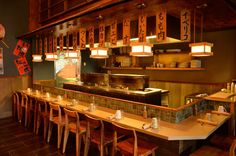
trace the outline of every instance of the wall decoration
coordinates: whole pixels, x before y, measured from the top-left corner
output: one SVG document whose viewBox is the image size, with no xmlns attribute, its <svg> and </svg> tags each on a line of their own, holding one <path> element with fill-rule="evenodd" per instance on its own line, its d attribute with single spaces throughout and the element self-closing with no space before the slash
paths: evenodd
<svg viewBox="0 0 236 156">
<path fill-rule="evenodd" d="M 158 10 L 156 17 L 156 36 L 157 42 L 165 41 L 166 39 L 167 34 L 166 27 L 166 10 L 164 9 L 159 11 Z"/>
<path fill-rule="evenodd" d="M 22 40 L 18 40 L 17 44 L 13 52 L 14 54 L 15 55 L 21 57 L 25 57 L 28 50 L 30 46 L 30 44 Z"/>
<path fill-rule="evenodd" d="M 127 18 L 123 19 L 123 45 L 129 45 L 130 43 L 130 18 Z"/>
<path fill-rule="evenodd" d="M 191 14 L 190 10 L 187 10 L 185 9 L 181 11 L 181 22 L 180 20 L 181 24 L 180 22 L 181 26 L 181 38 L 180 36 L 181 41 L 184 41 L 189 42 L 191 39 Z"/>
<path fill-rule="evenodd" d="M 117 44 L 117 20 L 113 20 L 110 25 L 110 46 L 116 46 Z"/>
<path fill-rule="evenodd" d="M 20 75 L 23 75 L 29 73 L 31 70 L 29 65 L 26 59 L 26 57 L 21 57 L 17 59 L 14 61 L 14 62 L 18 70 Z"/>
<path fill-rule="evenodd" d="M 77 31 L 73 31 L 72 35 L 73 37 L 72 43 L 73 47 L 73 50 L 76 51 L 77 49 Z"/>
<path fill-rule="evenodd" d="M 0 48 L 0 73 L 1 75 L 4 74 L 3 60 L 3 48 Z"/>
</svg>

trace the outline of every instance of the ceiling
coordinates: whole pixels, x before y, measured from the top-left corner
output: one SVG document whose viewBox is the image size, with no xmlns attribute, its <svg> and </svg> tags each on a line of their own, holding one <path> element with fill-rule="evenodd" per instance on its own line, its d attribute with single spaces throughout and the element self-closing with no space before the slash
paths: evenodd
<svg viewBox="0 0 236 156">
<path fill-rule="evenodd" d="M 167 8 L 167 14 L 179 18 L 181 9 L 189 9 L 193 12 L 196 11 L 196 25 L 200 27 L 200 18 L 203 14 L 203 24 L 204 30 L 209 31 L 222 30 L 227 29 L 236 28 L 236 0 L 132 0 L 119 4 L 114 7 L 110 7 L 99 11 L 94 12 L 79 18 L 80 23 L 88 23 L 88 24 L 96 22 L 96 18 L 100 13 L 104 18 L 104 20 L 109 20 L 105 22 L 115 18 L 121 21 L 123 17 L 128 15 L 132 18 L 137 18 L 137 16 L 142 11 L 136 7 L 137 4 L 142 2 L 146 3 L 146 8 L 142 10 L 147 14 L 151 16 L 151 15 L 155 15 L 156 11 L 160 8 Z M 204 6 L 206 7 L 201 7 Z"/>
</svg>

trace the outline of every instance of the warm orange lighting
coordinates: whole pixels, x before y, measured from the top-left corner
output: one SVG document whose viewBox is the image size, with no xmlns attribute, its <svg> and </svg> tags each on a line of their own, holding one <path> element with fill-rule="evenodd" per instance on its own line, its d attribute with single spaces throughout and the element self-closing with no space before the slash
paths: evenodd
<svg viewBox="0 0 236 156">
<path fill-rule="evenodd" d="M 137 42 L 129 44 L 131 45 L 131 50 L 130 54 L 131 56 L 142 57 L 146 57 L 153 56 L 152 50 L 152 46 L 154 45 L 150 44 L 149 44 L 145 42 Z"/>
<path fill-rule="evenodd" d="M 99 59 L 104 59 L 108 58 L 108 48 L 96 47 L 98 48 L 90 48 L 91 52 L 90 58 Z"/>
<path fill-rule="evenodd" d="M 80 51 L 78 51 L 68 50 L 65 54 L 65 58 L 78 59 L 80 56 Z"/>
<path fill-rule="evenodd" d="M 45 60 L 48 61 L 54 61 L 58 59 L 56 54 L 52 53 L 45 53 L 46 57 Z"/>
<path fill-rule="evenodd" d="M 213 45 L 212 43 L 204 42 L 201 42 L 197 43 L 192 43 L 188 45 L 192 48 L 191 49 L 190 55 L 195 57 L 199 57 L 212 56 L 213 54 L 213 52 L 211 52 L 211 47 L 212 49 Z"/>
<path fill-rule="evenodd" d="M 32 55 L 33 59 L 32 58 L 32 62 L 42 62 L 43 60 L 42 59 L 42 55 L 38 54 Z"/>
</svg>

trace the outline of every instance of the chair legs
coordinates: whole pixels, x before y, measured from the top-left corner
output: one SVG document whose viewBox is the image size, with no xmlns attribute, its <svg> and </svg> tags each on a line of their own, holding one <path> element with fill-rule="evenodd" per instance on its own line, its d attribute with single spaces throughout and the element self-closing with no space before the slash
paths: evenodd
<svg viewBox="0 0 236 156">
<path fill-rule="evenodd" d="M 91 137 L 87 134 L 86 133 L 85 145 L 84 152 L 84 156 L 87 156 L 88 154 L 90 144 L 90 140 L 89 137 Z M 87 131 L 87 133 L 88 133 L 88 132 Z"/>
<path fill-rule="evenodd" d="M 63 148 L 62 153 L 66 153 L 65 152 L 66 147 L 69 134 L 69 129 L 67 128 L 66 127 L 64 133 L 64 137 Z"/>
<path fill-rule="evenodd" d="M 53 125 L 52 126 L 53 123 L 49 121 L 49 126 L 48 133 L 47 142 L 49 143 L 51 137 Z"/>
<path fill-rule="evenodd" d="M 76 156 L 79 156 L 80 154 L 81 146 L 81 142 L 82 136 L 78 133 L 76 133 Z"/>
<path fill-rule="evenodd" d="M 57 147 L 59 150 L 60 147 L 62 135 L 63 130 L 63 126 L 59 125 L 58 126 L 58 143 Z"/>
</svg>

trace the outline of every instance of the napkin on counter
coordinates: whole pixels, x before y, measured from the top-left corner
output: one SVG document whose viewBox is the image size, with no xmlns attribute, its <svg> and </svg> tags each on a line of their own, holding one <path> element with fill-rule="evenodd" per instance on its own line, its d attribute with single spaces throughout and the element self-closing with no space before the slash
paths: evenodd
<svg viewBox="0 0 236 156">
<path fill-rule="evenodd" d="M 142 129 L 146 129 L 144 130 L 151 128 L 151 124 L 149 123 L 145 123 L 142 125 Z"/>
</svg>

